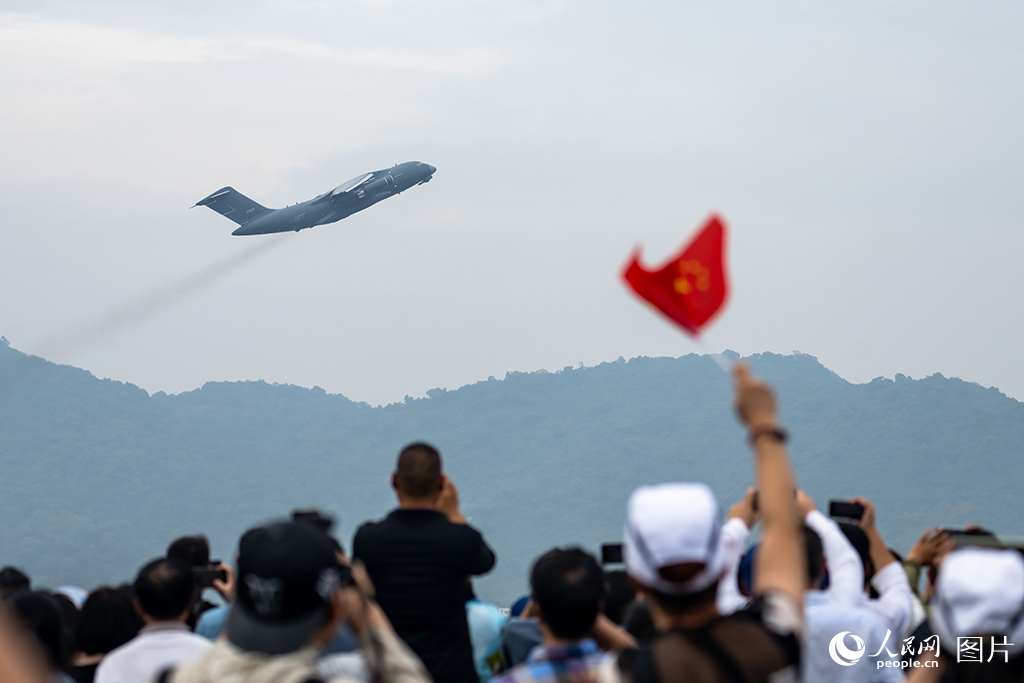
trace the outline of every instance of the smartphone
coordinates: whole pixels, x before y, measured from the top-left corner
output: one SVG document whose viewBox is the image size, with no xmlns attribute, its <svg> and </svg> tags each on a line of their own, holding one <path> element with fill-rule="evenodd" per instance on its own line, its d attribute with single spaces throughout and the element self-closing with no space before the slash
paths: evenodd
<svg viewBox="0 0 1024 683">
<path fill-rule="evenodd" d="M 213 560 L 210 564 L 205 567 L 197 567 L 193 568 L 193 574 L 200 588 L 209 588 L 214 586 L 214 580 L 227 581 L 227 572 L 219 567 L 221 563 L 219 560 Z"/>
<path fill-rule="evenodd" d="M 623 561 L 622 551 L 623 545 L 620 543 L 611 543 L 609 544 L 602 544 L 601 549 L 601 561 L 602 565 L 617 564 L 621 564 Z"/>
<path fill-rule="evenodd" d="M 986 537 L 995 538 L 995 536 L 992 532 L 980 527 L 969 527 L 965 528 L 945 528 L 941 530 L 949 536 L 954 537 L 966 536 L 971 537 Z"/>
<path fill-rule="evenodd" d="M 861 504 L 848 501 L 841 501 L 831 500 L 829 506 L 829 516 L 835 518 L 839 518 L 855 520 L 859 521 L 862 517 L 864 512 L 864 508 Z"/>
<path fill-rule="evenodd" d="M 1024 553 L 1024 549 L 1017 546 L 1003 544 L 997 537 L 989 535 L 974 535 L 966 533 L 962 530 L 957 530 L 957 534 L 949 533 L 952 539 L 957 547 L 973 547 L 1006 548 L 1013 549 L 1018 551 Z M 948 533 L 955 530 L 946 530 Z"/>
<path fill-rule="evenodd" d="M 352 575 L 351 567 L 346 565 L 341 565 L 339 568 L 339 572 L 340 586 L 343 588 L 355 585 Z"/>
</svg>

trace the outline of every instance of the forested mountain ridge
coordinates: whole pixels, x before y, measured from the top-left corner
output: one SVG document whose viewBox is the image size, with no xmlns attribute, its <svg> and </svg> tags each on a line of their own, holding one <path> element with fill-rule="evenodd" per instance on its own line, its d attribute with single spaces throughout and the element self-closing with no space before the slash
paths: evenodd
<svg viewBox="0 0 1024 683">
<path fill-rule="evenodd" d="M 500 556 L 497 570 L 477 584 L 481 596 L 505 603 L 524 590 L 529 560 L 553 545 L 577 543 L 592 548 L 621 536 L 625 500 L 636 485 L 674 479 L 708 481 L 725 508 L 750 485 L 752 468 L 743 433 L 731 414 L 731 382 L 709 358 L 693 355 L 676 358 L 637 358 L 558 372 L 512 373 L 451 391 L 433 390 L 424 398 L 377 408 L 320 390 L 255 382 L 213 383 L 179 395 L 154 394 L 68 366 L 58 366 L 0 344 L 0 564 L 19 564 L 42 584 L 72 583 L 85 586 L 128 579 L 145 560 L 161 553 L 172 538 L 185 533 L 207 532 L 217 555 L 230 559 L 239 533 L 256 522 L 284 514 L 293 507 L 317 505 L 342 518 L 341 539 L 347 547 L 355 527 L 364 520 L 383 516 L 394 505 L 387 479 L 400 446 L 417 438 L 436 442 L 460 491 L 464 511 L 485 534 Z M 823 508 L 829 499 L 862 494 L 878 502 L 881 528 L 889 544 L 904 551 L 927 526 L 978 523 L 1010 535 L 1022 531 L 1019 497 L 1024 471 L 1016 462 L 1024 439 L 1024 405 L 995 390 L 938 375 L 850 384 L 807 355 L 751 357 L 752 368 L 776 385 L 799 481 Z"/>
</svg>

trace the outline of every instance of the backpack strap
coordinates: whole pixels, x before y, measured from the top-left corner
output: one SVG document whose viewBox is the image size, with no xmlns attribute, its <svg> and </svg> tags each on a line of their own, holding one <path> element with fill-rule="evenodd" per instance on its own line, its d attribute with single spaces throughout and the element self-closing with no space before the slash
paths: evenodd
<svg viewBox="0 0 1024 683">
<path fill-rule="evenodd" d="M 709 656 L 732 683 L 747 683 L 747 679 L 733 657 L 712 637 L 709 625 L 698 629 L 673 629 L 669 633 L 674 634 L 694 644 L 696 648 Z M 661 683 L 661 677 L 657 669 L 650 644 L 638 648 L 625 650 L 620 653 L 618 660 L 620 671 L 627 674 L 632 683 Z"/>
<path fill-rule="evenodd" d="M 175 673 L 176 669 L 174 668 L 168 668 L 161 672 L 154 681 L 154 683 L 169 683 L 171 676 Z M 325 681 L 318 677 L 310 677 L 301 683 L 325 683 Z"/>
<path fill-rule="evenodd" d="M 706 626 L 698 629 L 686 632 L 704 651 L 708 653 L 723 670 L 727 677 L 735 683 L 747 683 L 747 679 L 733 657 L 725 650 L 711 634 L 710 627 Z"/>
</svg>

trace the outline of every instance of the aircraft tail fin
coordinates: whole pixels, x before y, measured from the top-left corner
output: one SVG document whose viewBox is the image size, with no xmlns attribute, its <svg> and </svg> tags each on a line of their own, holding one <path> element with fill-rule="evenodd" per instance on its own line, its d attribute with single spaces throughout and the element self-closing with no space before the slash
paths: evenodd
<svg viewBox="0 0 1024 683">
<path fill-rule="evenodd" d="M 265 213 L 270 210 L 238 192 L 232 187 L 228 186 L 217 191 L 197 202 L 195 206 L 206 206 L 235 222 L 239 225 L 243 225 L 256 217 Z"/>
</svg>

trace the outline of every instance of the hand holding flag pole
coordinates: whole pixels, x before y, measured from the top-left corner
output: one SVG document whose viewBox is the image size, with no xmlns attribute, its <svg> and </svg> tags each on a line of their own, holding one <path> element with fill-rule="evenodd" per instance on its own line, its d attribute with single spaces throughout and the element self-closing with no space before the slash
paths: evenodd
<svg viewBox="0 0 1024 683">
<path fill-rule="evenodd" d="M 656 271 L 647 270 L 640 263 L 640 248 L 636 248 L 622 273 L 623 280 L 641 297 L 678 325 L 699 344 L 702 329 L 723 307 L 729 295 L 729 286 L 725 263 L 726 225 L 719 216 L 712 214 L 694 236 L 677 255 Z M 708 354 L 725 372 L 730 372 L 731 363 L 721 354 Z"/>
</svg>

